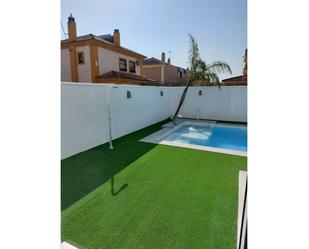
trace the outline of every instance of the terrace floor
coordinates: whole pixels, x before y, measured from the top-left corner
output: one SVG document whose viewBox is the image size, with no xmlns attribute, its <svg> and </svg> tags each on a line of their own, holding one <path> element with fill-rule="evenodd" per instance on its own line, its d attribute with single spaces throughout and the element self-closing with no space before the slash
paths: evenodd
<svg viewBox="0 0 309 249">
<path fill-rule="evenodd" d="M 238 171 L 247 169 L 247 158 L 238 156 L 139 142 L 142 138 L 160 129 L 162 122 L 114 140 L 114 150 L 109 150 L 107 143 L 63 160 L 61 164 L 62 220 L 62 239 L 80 248 L 139 249 L 172 249 L 236 248 L 237 211 L 238 191 Z"/>
</svg>

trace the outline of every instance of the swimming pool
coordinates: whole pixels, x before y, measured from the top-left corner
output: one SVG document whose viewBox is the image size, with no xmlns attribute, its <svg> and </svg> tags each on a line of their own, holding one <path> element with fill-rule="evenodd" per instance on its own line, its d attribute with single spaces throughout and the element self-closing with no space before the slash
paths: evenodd
<svg viewBox="0 0 309 249">
<path fill-rule="evenodd" d="M 171 141 L 190 144 L 220 148 L 243 151 L 247 152 L 247 128 L 231 126 L 223 126 L 217 125 L 213 127 L 205 126 L 193 125 L 188 124 L 181 126 L 177 129 L 171 134 L 164 138 L 165 141 Z"/>
<path fill-rule="evenodd" d="M 165 128 L 141 140 L 141 141 L 175 146 L 216 152 L 223 153 L 245 156 L 247 155 L 247 125 L 237 125 L 230 123 L 225 123 L 184 121 L 180 124 L 172 128 Z"/>
</svg>

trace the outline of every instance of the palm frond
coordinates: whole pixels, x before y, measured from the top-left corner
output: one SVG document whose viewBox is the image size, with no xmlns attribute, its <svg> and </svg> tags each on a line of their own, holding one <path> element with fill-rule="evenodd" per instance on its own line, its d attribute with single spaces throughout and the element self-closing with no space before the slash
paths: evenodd
<svg viewBox="0 0 309 249">
<path fill-rule="evenodd" d="M 209 65 L 207 65 L 205 61 L 200 57 L 198 45 L 194 37 L 189 33 L 190 46 L 189 49 L 189 68 L 187 78 L 187 85 L 183 92 L 177 109 L 172 119 L 174 124 L 180 109 L 185 100 L 186 94 L 189 86 L 193 84 L 193 83 L 197 83 L 203 85 L 215 85 L 220 88 L 221 84 L 218 75 L 220 73 L 227 72 L 232 73 L 230 66 L 226 63 L 221 61 L 216 61 Z"/>
<path fill-rule="evenodd" d="M 216 84 L 220 82 L 218 75 L 217 76 L 216 72 L 209 72 L 206 74 L 206 78 L 208 82 L 208 86 L 210 84 Z"/>
<path fill-rule="evenodd" d="M 192 34 L 189 33 L 190 44 L 189 51 L 189 59 L 190 67 L 194 64 L 195 60 L 196 60 L 200 57 L 199 52 L 198 44 L 197 43 L 195 39 L 192 35 Z"/>
<path fill-rule="evenodd" d="M 209 71 L 217 73 L 227 73 L 225 72 L 232 74 L 232 71 L 228 63 L 221 61 L 214 61 L 216 62 L 211 63 L 213 64 L 207 65 L 206 70 Z"/>
</svg>

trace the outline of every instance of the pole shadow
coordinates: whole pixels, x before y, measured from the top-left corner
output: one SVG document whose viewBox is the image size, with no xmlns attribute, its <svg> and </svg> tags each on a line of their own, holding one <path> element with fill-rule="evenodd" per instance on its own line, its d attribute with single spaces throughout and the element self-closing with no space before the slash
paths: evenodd
<svg viewBox="0 0 309 249">
<path fill-rule="evenodd" d="M 111 194 L 114 196 L 116 196 L 128 186 L 128 184 L 126 183 L 121 186 L 117 191 L 115 191 L 114 176 L 112 176 L 111 179 Z"/>
<path fill-rule="evenodd" d="M 103 184 L 111 180 L 112 176 L 115 176 L 133 162 L 153 149 L 158 144 L 154 144 L 141 142 L 139 140 L 161 129 L 161 126 L 169 120 L 165 120 L 161 122 L 147 127 L 114 140 L 113 141 L 115 148 L 110 151 L 108 143 L 103 144 L 65 159 L 61 160 L 61 210 L 64 210 Z M 117 194 L 127 186 L 123 185 L 118 191 L 114 191 L 114 194 Z"/>
</svg>

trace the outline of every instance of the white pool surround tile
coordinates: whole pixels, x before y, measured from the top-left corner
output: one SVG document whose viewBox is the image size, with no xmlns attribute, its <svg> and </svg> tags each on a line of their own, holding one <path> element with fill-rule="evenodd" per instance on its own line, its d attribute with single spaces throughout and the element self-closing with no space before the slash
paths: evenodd
<svg viewBox="0 0 309 249">
<path fill-rule="evenodd" d="M 78 248 L 72 245 L 67 242 L 66 243 L 65 241 L 61 243 L 61 249 L 78 249 Z"/>
</svg>

